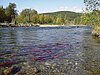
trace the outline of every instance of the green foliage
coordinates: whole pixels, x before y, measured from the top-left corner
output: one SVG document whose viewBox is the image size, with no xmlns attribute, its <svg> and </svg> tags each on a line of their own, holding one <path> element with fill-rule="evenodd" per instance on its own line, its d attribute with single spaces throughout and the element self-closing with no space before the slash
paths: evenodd
<svg viewBox="0 0 100 75">
<path fill-rule="evenodd" d="M 34 10 L 28 9 L 24 9 L 21 13 L 21 15 L 25 17 L 30 16 L 34 15 L 32 14 L 37 14 L 37 11 L 33 9 Z"/>
<path fill-rule="evenodd" d="M 0 7 L 0 22 L 4 22 L 6 17 L 5 10 L 3 7 Z"/>
<path fill-rule="evenodd" d="M 0 22 L 6 22 L 4 21 L 11 22 L 17 22 L 19 24 L 20 23 L 25 24 L 29 23 L 34 24 L 64 24 L 75 23 L 73 22 L 76 18 L 81 16 L 81 13 L 77 13 L 69 11 L 63 11 L 48 13 L 38 14 L 38 12 L 36 10 L 32 9 L 26 9 L 22 10 L 22 12 L 18 15 L 17 16 L 16 5 L 15 3 L 9 3 L 9 4 L 6 8 L 0 7 Z"/>
<path fill-rule="evenodd" d="M 26 23 L 24 22 L 29 23 L 31 22 L 36 23 L 33 21 L 35 21 L 37 17 L 36 18 L 37 11 L 33 9 L 34 10 L 29 9 L 25 9 L 21 12 L 20 17 L 23 17 L 22 24 L 23 22 Z"/>
<path fill-rule="evenodd" d="M 31 22 L 35 24 L 38 24 L 39 22 L 39 15 L 37 14 L 33 14 L 35 15 L 31 16 Z"/>
<path fill-rule="evenodd" d="M 40 24 L 67 24 L 71 23 L 74 19 L 75 18 L 82 16 L 81 15 L 81 13 L 77 13 L 68 11 L 63 11 L 51 13 L 48 13 L 38 14 L 36 10 L 32 9 L 34 10 L 28 9 L 24 9 L 21 13 L 16 19 L 18 23 L 27 23 Z"/>
<path fill-rule="evenodd" d="M 81 13 L 77 13 L 69 11 L 58 11 L 60 12 L 47 13 L 39 14 L 42 15 L 46 15 L 52 18 L 52 23 L 55 24 L 68 24 L 72 22 L 73 20 L 74 22 L 74 19 L 81 16 Z"/>
<path fill-rule="evenodd" d="M 15 3 L 9 3 L 9 5 L 5 10 L 6 17 L 6 21 L 11 22 L 12 20 L 13 19 L 14 19 L 17 14 L 16 9 L 15 11 L 16 5 Z"/>
<path fill-rule="evenodd" d="M 100 8 L 100 0 L 84 0 L 84 2 L 86 6 L 86 10 L 92 11 L 97 10 Z"/>
<path fill-rule="evenodd" d="M 53 17 L 57 17 L 69 20 L 70 21 L 75 19 L 73 18 L 76 18 L 82 15 L 80 14 L 82 13 L 77 13 L 69 11 L 58 11 L 60 12 L 48 13 L 44 13 L 42 14 L 47 15 Z"/>
<path fill-rule="evenodd" d="M 82 20 L 82 24 L 89 25 L 93 25 L 91 26 L 98 25 L 99 24 L 100 18 L 99 19 L 100 16 L 97 11 L 94 11 L 90 13 L 83 13 L 82 17 L 81 15 Z"/>
<path fill-rule="evenodd" d="M 83 13 L 82 17 L 81 15 L 83 21 L 81 22 L 84 24 L 92 25 L 93 27 L 98 26 L 100 26 L 100 9 L 99 11 L 100 5 L 100 0 L 84 0 L 85 6 L 86 4 L 86 11 L 87 9 L 88 13 Z"/>
<path fill-rule="evenodd" d="M 39 19 L 38 23 L 43 24 L 48 24 L 53 23 L 53 21 L 51 17 L 47 15 L 39 15 L 39 16 L 38 20 Z"/>
<path fill-rule="evenodd" d="M 16 14 L 17 16 L 17 11 L 15 10 L 16 6 L 16 4 L 14 3 L 9 3 L 8 7 L 4 8 L 2 7 L 0 7 L 0 22 L 6 22 L 4 21 L 10 22 L 15 19 Z"/>
<path fill-rule="evenodd" d="M 56 24 L 65 24 L 65 20 L 63 18 L 57 17 L 56 22 Z"/>
<path fill-rule="evenodd" d="M 52 23 L 52 20 L 50 16 L 46 15 L 44 15 L 44 22 L 45 24 L 49 24 Z"/>
<path fill-rule="evenodd" d="M 16 17 L 16 20 L 19 24 L 20 23 L 24 22 L 22 23 L 26 22 L 24 21 L 24 17 L 20 15 Z"/>
<path fill-rule="evenodd" d="M 40 15 L 39 18 L 39 22 L 40 24 L 44 24 L 44 15 Z"/>
</svg>

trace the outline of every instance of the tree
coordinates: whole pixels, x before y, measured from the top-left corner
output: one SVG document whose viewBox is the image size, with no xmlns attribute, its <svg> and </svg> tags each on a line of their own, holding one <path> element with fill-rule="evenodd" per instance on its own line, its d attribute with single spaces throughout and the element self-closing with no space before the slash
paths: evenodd
<svg viewBox="0 0 100 75">
<path fill-rule="evenodd" d="M 39 18 L 39 22 L 40 24 L 44 24 L 44 15 L 40 15 Z"/>
<path fill-rule="evenodd" d="M 34 14 L 31 18 L 32 23 L 36 24 L 39 23 L 39 15 L 38 14 Z"/>
<path fill-rule="evenodd" d="M 17 16 L 17 11 L 15 10 L 16 6 L 16 4 L 14 3 L 9 3 L 9 6 L 5 9 L 5 13 L 7 17 L 6 18 L 7 21 L 10 22 L 13 20 L 11 19 L 15 19 L 16 14 Z"/>
<path fill-rule="evenodd" d="M 55 17 L 51 17 L 53 25 L 54 24 L 56 24 L 56 21 L 57 17 L 53 16 Z"/>
<path fill-rule="evenodd" d="M 16 18 L 17 23 L 24 23 L 25 21 L 23 16 L 22 15 L 18 15 Z"/>
<path fill-rule="evenodd" d="M 47 15 L 44 15 L 44 23 L 46 24 L 50 24 L 52 21 L 51 17 Z"/>
<path fill-rule="evenodd" d="M 6 18 L 5 9 L 2 7 L 0 7 L 0 22 L 4 22 Z"/>
<path fill-rule="evenodd" d="M 100 6 L 100 0 L 84 0 L 84 2 L 86 6 L 86 11 L 88 11 L 88 13 L 83 13 L 82 18 L 82 19 L 84 22 L 83 23 L 90 25 L 91 25 L 95 26 L 100 25 L 99 21 L 100 23 L 100 14 L 99 16 L 100 12 L 99 10 Z"/>
<path fill-rule="evenodd" d="M 28 23 L 32 22 L 32 19 L 31 19 L 33 16 L 34 15 L 38 14 L 37 13 L 37 11 L 33 9 L 32 10 L 30 9 L 25 9 L 21 12 L 20 16 L 21 14 Z"/>
<path fill-rule="evenodd" d="M 86 10 L 95 11 L 93 10 L 98 10 L 100 7 L 100 0 L 84 0 L 84 2 L 86 6 Z"/>
<path fill-rule="evenodd" d="M 61 22 L 61 18 L 57 17 L 56 22 L 58 24 L 62 23 Z"/>
<path fill-rule="evenodd" d="M 65 22 L 64 18 L 58 17 L 56 19 L 56 24 L 65 24 Z"/>
</svg>

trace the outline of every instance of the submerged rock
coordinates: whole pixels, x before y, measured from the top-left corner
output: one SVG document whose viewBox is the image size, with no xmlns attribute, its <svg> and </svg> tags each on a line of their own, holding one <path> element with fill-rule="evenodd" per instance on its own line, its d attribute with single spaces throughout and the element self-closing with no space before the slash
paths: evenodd
<svg viewBox="0 0 100 75">
<path fill-rule="evenodd" d="M 1 75 L 13 75 L 17 73 L 21 70 L 21 67 L 13 66 L 14 67 L 10 67 L 3 70 L 5 71 L 2 71 Z"/>
<path fill-rule="evenodd" d="M 20 71 L 21 68 L 19 67 L 14 66 L 11 70 L 10 74 L 15 74 Z"/>
</svg>

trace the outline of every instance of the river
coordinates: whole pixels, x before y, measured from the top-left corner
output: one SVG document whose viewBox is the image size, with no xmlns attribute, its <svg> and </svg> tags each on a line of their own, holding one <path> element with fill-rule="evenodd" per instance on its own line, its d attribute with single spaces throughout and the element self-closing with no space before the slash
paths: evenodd
<svg viewBox="0 0 100 75">
<path fill-rule="evenodd" d="M 91 34 L 92 28 L 88 26 L 63 26 L 59 27 L 17 27 L 11 28 L 13 27 L 4 28 L 0 28 L 0 73 L 6 69 L 6 67 L 10 67 L 15 66 L 21 67 L 21 69 L 18 73 L 18 75 L 30 75 L 34 74 L 41 75 L 100 75 L 100 41 L 92 37 Z M 34 70 L 36 71 L 33 71 Z"/>
</svg>

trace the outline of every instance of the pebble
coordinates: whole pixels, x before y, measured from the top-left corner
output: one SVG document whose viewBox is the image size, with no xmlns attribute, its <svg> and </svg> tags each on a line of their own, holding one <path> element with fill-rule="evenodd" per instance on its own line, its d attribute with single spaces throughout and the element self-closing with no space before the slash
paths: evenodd
<svg viewBox="0 0 100 75">
<path fill-rule="evenodd" d="M 51 64 L 46 62 L 45 65 L 50 66 Z"/>
<path fill-rule="evenodd" d="M 77 61 L 75 64 L 76 65 L 78 65 Z"/>
<path fill-rule="evenodd" d="M 3 75 L 9 75 L 9 74 L 11 71 L 12 67 L 8 68 L 7 68 L 0 74 Z"/>
</svg>

